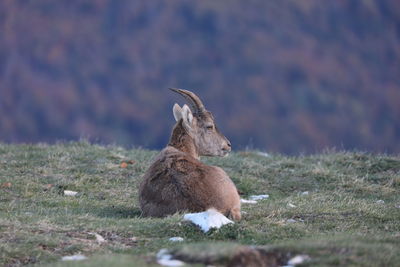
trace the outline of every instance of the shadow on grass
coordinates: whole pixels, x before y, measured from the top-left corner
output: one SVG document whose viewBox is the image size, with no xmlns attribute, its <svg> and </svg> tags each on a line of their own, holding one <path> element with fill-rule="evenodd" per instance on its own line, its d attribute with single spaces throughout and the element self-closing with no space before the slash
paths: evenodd
<svg viewBox="0 0 400 267">
<path fill-rule="evenodd" d="M 140 217 L 141 215 L 141 210 L 138 208 L 134 208 L 123 206 L 112 206 L 104 208 L 100 209 L 97 213 L 97 216 L 101 217 L 112 218 L 133 218 Z"/>
</svg>

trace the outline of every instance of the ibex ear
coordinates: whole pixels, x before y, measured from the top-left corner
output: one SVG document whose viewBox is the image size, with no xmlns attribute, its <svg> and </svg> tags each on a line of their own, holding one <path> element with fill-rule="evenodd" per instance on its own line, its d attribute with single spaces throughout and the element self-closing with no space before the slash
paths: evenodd
<svg viewBox="0 0 400 267">
<path fill-rule="evenodd" d="M 173 107 L 173 113 L 174 117 L 177 122 L 182 118 L 182 109 L 176 102 Z"/>
<path fill-rule="evenodd" d="M 191 111 L 189 107 L 185 104 L 182 108 L 181 115 L 183 119 L 183 123 L 184 125 L 187 129 L 191 129 L 192 128 L 193 116 Z"/>
</svg>

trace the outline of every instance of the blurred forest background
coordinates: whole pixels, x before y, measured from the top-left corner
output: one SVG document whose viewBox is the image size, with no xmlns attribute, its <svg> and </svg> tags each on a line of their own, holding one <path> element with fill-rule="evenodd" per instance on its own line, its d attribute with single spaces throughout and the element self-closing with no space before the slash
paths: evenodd
<svg viewBox="0 0 400 267">
<path fill-rule="evenodd" d="M 271 152 L 294 154 L 319 152 L 326 148 L 351 149 L 375 152 L 400 153 L 400 0 L 338 0 L 332 1 L 310 0 L 233 0 L 229 1 L 145 0 L 0 0 L 0 142 L 55 142 L 59 140 L 74 140 L 84 137 L 99 143 L 114 143 L 130 147 L 161 148 L 167 143 L 173 123 L 172 106 L 175 102 L 183 104 L 183 98 L 169 91 L 167 87 L 177 87 L 192 90 L 202 98 L 207 108 L 213 112 L 222 131 L 231 141 L 235 149 L 253 148 Z"/>
</svg>

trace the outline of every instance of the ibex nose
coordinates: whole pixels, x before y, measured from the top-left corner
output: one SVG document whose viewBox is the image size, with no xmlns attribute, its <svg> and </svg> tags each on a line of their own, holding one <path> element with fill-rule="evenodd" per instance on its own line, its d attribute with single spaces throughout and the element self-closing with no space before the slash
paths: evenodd
<svg viewBox="0 0 400 267">
<path fill-rule="evenodd" d="M 223 151 L 227 151 L 227 152 L 231 151 L 231 145 L 230 141 L 227 140 L 225 144 L 224 144 L 222 149 Z"/>
</svg>

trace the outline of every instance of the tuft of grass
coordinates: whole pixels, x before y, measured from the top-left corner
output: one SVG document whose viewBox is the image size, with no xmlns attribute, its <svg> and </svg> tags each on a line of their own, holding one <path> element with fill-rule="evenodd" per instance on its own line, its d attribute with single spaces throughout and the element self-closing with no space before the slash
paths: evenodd
<svg viewBox="0 0 400 267">
<path fill-rule="evenodd" d="M 260 201 L 256 205 L 244 204 L 242 221 L 205 234 L 191 224 L 182 221 L 182 215 L 178 214 L 164 218 L 143 218 L 138 207 L 138 185 L 144 172 L 157 152 L 139 149 L 128 150 L 115 146 L 92 145 L 86 142 L 27 145 L 10 145 L 0 144 L 0 265 L 11 266 L 34 264 L 48 264 L 52 266 L 129 266 L 156 265 L 155 255 L 162 248 L 166 248 L 176 257 L 190 263 L 224 265 L 231 261 L 235 254 L 247 246 L 256 246 L 269 255 L 275 255 L 281 260 L 297 254 L 307 254 L 312 259 L 303 265 L 318 266 L 396 266 L 400 260 L 400 157 L 352 152 L 337 152 L 311 156 L 287 157 L 280 155 L 265 156 L 251 151 L 234 153 L 225 158 L 203 158 L 206 163 L 220 166 L 230 175 L 244 198 L 254 194 L 269 194 L 270 198 Z M 61 257 L 78 253 L 86 255 L 88 259 L 81 262 L 61 262 Z M 181 236 L 185 241 L 174 244 L 167 239 L 174 236 Z M 64 190 L 78 191 L 78 196 L 64 196 Z M 93 233 L 102 235 L 107 242 L 99 243 Z"/>
</svg>

